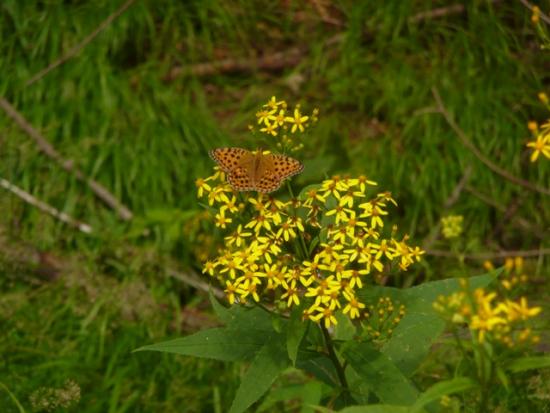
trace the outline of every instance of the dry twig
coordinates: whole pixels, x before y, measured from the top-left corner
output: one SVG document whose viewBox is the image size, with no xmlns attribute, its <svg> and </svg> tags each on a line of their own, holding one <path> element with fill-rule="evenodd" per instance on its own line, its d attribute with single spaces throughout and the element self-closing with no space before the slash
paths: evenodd
<svg viewBox="0 0 550 413">
<path fill-rule="evenodd" d="M 504 214 L 506 213 L 506 208 L 502 205 L 492 199 L 488 196 L 480 192 L 475 188 L 466 184 L 465 190 L 483 202 L 490 206 L 494 208 L 498 211 Z M 529 231 L 541 240 L 545 238 L 545 234 L 544 231 L 541 231 L 538 226 L 530 222 L 522 217 L 515 216 L 514 219 L 521 227 Z"/>
<path fill-rule="evenodd" d="M 545 23 L 550 24 L 550 17 L 540 11 L 539 10 L 538 16 L 539 14 L 540 19 L 542 19 Z M 526 7 L 532 11 L 533 11 L 533 9 L 534 5 L 530 4 L 528 1 L 524 0 L 520 0 L 521 3 Z"/>
<path fill-rule="evenodd" d="M 55 208 L 44 202 L 39 200 L 34 196 L 4 179 L 0 177 L 0 186 L 13 193 L 24 201 L 59 220 L 88 234 L 92 233 L 92 229 L 90 225 L 79 221 L 73 218 L 67 214 L 58 210 Z"/>
<path fill-rule="evenodd" d="M 545 255 L 550 255 L 550 248 L 545 249 L 527 250 L 508 251 L 492 252 L 481 253 L 465 254 L 458 254 L 454 252 L 450 251 L 438 250 L 427 250 L 426 254 L 434 256 L 443 257 L 458 257 L 466 259 L 475 260 L 485 260 L 498 258 L 517 257 L 533 257 Z"/>
<path fill-rule="evenodd" d="M 201 277 L 193 272 L 186 274 L 187 273 L 182 273 L 173 269 L 167 269 L 167 274 L 171 277 L 181 281 L 190 286 L 197 289 L 207 293 L 211 292 L 218 298 L 224 298 L 225 296 L 224 292 L 218 288 L 210 285 L 199 278 Z"/>
<path fill-rule="evenodd" d="M 509 181 L 515 184 L 536 192 L 546 195 L 550 195 L 550 189 L 548 188 L 541 187 L 523 179 L 519 178 L 500 167 L 484 156 L 481 152 L 470 140 L 462 129 L 457 124 L 444 105 L 440 95 L 437 89 L 433 86 L 432 91 L 433 95 L 438 107 L 438 111 L 445 119 L 451 128 L 456 134 L 465 147 L 471 151 L 476 157 L 492 171 Z"/>
<path fill-rule="evenodd" d="M 260 69 L 273 71 L 280 70 L 287 67 L 296 65 L 301 61 L 306 49 L 301 47 L 294 47 L 284 51 L 275 53 L 257 58 L 228 58 L 217 61 L 197 64 L 189 66 L 188 68 L 180 66 L 173 67 L 162 79 L 166 81 L 170 81 L 184 74 L 190 74 L 196 76 L 205 76 L 220 73 L 249 72 Z"/>
<path fill-rule="evenodd" d="M 96 181 L 85 176 L 83 172 L 74 166 L 73 160 L 63 158 L 51 144 L 4 98 L 0 97 L 0 106 L 11 119 L 25 132 L 34 140 L 42 152 L 55 161 L 65 170 L 73 174 L 79 180 L 86 183 L 95 194 L 99 198 L 118 213 L 121 218 L 125 220 L 130 220 L 133 215 L 131 211 L 119 201 L 104 187 Z"/>
<path fill-rule="evenodd" d="M 73 47 L 59 59 L 53 62 L 45 68 L 41 70 L 30 78 L 25 84 L 26 87 L 36 82 L 45 76 L 49 72 L 67 61 L 76 55 L 99 34 L 134 3 L 135 0 L 127 0 L 122 6 L 109 16 L 93 31 L 79 43 Z"/>
</svg>

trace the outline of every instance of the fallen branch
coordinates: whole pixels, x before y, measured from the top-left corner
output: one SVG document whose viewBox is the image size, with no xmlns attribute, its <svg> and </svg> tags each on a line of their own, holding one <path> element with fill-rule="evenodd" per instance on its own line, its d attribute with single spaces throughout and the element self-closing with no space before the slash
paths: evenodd
<svg viewBox="0 0 550 413">
<path fill-rule="evenodd" d="M 457 124 L 444 105 L 440 95 L 437 89 L 433 86 L 432 91 L 433 95 L 438 107 L 438 111 L 445 119 L 451 128 L 456 134 L 465 147 L 471 151 L 476 157 L 492 171 L 515 184 L 536 192 L 546 195 L 550 195 L 550 189 L 548 188 L 541 187 L 530 182 L 515 176 L 497 165 L 483 155 L 480 151 L 469 139 L 465 133 Z"/>
<path fill-rule="evenodd" d="M 483 202 L 490 206 L 494 208 L 498 211 L 504 214 L 506 213 L 506 209 L 504 206 L 493 200 L 486 195 L 480 192 L 476 189 L 466 184 L 465 190 Z M 518 225 L 531 232 L 538 238 L 542 240 L 546 237 L 544 231 L 541 231 L 538 226 L 528 221 L 522 217 L 514 217 L 514 221 L 517 221 Z"/>
<path fill-rule="evenodd" d="M 200 276 L 194 273 L 194 272 L 187 274 L 169 268 L 166 273 L 171 277 L 181 281 L 190 286 L 198 290 L 208 293 L 211 291 L 213 295 L 220 299 L 225 298 L 225 294 L 222 290 L 216 287 L 212 286 L 200 279 Z"/>
<path fill-rule="evenodd" d="M 452 257 L 468 259 L 473 260 L 485 260 L 498 258 L 517 257 L 535 257 L 550 254 L 550 248 L 545 248 L 547 249 L 509 251 L 494 252 L 467 254 L 462 254 L 450 251 L 438 250 L 426 250 L 426 254 L 434 256 L 443 257 Z"/>
<path fill-rule="evenodd" d="M 296 66 L 309 51 L 309 47 L 293 47 L 285 51 L 281 51 L 259 57 L 245 58 L 229 58 L 216 61 L 194 64 L 187 67 L 179 66 L 173 67 L 163 78 L 163 80 L 169 82 L 182 75 L 206 76 L 221 73 L 250 72 L 256 70 L 262 70 L 275 71 L 290 67 Z M 409 23 L 416 24 L 429 19 L 440 18 L 448 15 L 464 13 L 465 9 L 464 5 L 460 4 L 453 5 L 434 9 L 417 13 L 408 19 Z M 320 15 L 322 21 L 337 26 L 345 26 L 345 23 L 333 18 L 318 7 L 320 3 L 316 0 L 310 0 Z M 323 44 L 324 47 L 331 47 L 341 42 L 346 38 L 345 33 L 337 33 L 326 40 Z M 496 3 L 501 0 L 491 0 L 490 3 Z"/>
<path fill-rule="evenodd" d="M 99 34 L 134 3 L 135 0 L 127 0 L 122 6 L 109 16 L 93 31 L 80 42 L 74 46 L 66 53 L 63 56 L 35 74 L 24 85 L 28 86 L 36 82 L 42 78 L 52 70 L 61 65 L 76 55 Z"/>
<path fill-rule="evenodd" d="M 34 140 L 42 152 L 55 161 L 66 171 L 73 174 L 79 180 L 87 184 L 96 195 L 99 198 L 118 213 L 121 218 L 125 220 L 130 220 L 133 215 L 129 209 L 121 203 L 103 186 L 94 180 L 85 176 L 83 172 L 74 166 L 73 160 L 63 158 L 51 144 L 4 98 L 0 97 L 0 106 L 11 119 L 25 132 Z"/>
<path fill-rule="evenodd" d="M 280 70 L 287 67 L 298 65 L 307 49 L 300 47 L 294 47 L 287 50 L 256 58 L 228 58 L 217 61 L 197 64 L 187 67 L 177 66 L 172 68 L 163 78 L 164 81 L 171 81 L 176 78 L 183 75 L 205 76 L 219 73 L 250 72 L 260 69 L 273 71 Z"/>
<path fill-rule="evenodd" d="M 29 193 L 0 177 L 0 186 L 11 192 L 24 201 L 59 220 L 88 234 L 92 233 L 92 229 L 90 225 L 79 221 L 73 218 L 67 214 L 58 210 L 55 208 L 44 202 L 39 200 Z"/>
</svg>

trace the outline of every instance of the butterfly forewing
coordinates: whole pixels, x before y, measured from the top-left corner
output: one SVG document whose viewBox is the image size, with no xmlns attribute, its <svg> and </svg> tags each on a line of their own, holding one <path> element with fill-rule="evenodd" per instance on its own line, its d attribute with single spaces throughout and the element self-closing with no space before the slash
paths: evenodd
<svg viewBox="0 0 550 413">
<path fill-rule="evenodd" d="M 300 172 L 303 170 L 303 165 L 298 161 L 288 156 L 259 153 L 253 153 L 247 150 L 239 148 L 221 148 L 210 151 L 210 156 L 217 162 L 221 169 L 227 173 L 229 183 L 235 190 L 242 191 L 246 191 L 255 190 L 259 192 L 266 193 L 272 192 L 280 187 L 283 180 Z"/>
<path fill-rule="evenodd" d="M 253 155 L 250 151 L 240 148 L 218 148 L 209 152 L 209 154 L 213 160 L 217 162 L 217 163 L 223 171 L 229 173 L 233 170 L 247 162 L 253 159 Z"/>
</svg>

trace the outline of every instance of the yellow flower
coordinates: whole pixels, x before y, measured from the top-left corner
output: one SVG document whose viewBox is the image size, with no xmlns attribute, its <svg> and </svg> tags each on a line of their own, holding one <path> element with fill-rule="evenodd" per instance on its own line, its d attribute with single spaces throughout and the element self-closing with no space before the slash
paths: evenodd
<svg viewBox="0 0 550 413">
<path fill-rule="evenodd" d="M 300 132 L 304 132 L 304 126 L 309 118 L 308 116 L 305 116 L 301 114 L 298 107 L 294 109 L 294 116 L 292 117 L 286 117 L 285 120 L 286 121 L 293 124 L 292 128 L 291 129 L 291 133 L 295 133 L 295 131 L 299 128 Z"/>
<path fill-rule="evenodd" d="M 274 96 L 272 96 L 269 101 L 265 104 L 263 106 L 273 110 L 277 109 L 277 107 L 281 105 L 284 107 L 286 107 L 286 102 L 284 101 L 277 101 L 276 97 Z"/>
<path fill-rule="evenodd" d="M 530 161 L 535 162 L 538 158 L 540 154 L 543 154 L 545 157 L 550 159 L 550 133 L 538 134 L 535 140 L 527 143 L 527 147 L 533 148 L 533 153 L 531 154 Z"/>
<path fill-rule="evenodd" d="M 282 223 L 279 229 L 276 234 L 276 238 L 279 239 L 283 238 L 285 241 L 289 241 L 290 239 L 294 239 L 297 235 L 293 228 L 291 223 L 290 223 L 288 219 L 286 222 Z"/>
<path fill-rule="evenodd" d="M 325 214 L 325 216 L 330 216 L 334 215 L 335 217 L 335 223 L 338 225 L 341 221 L 346 222 L 349 220 L 348 214 L 354 212 L 350 209 L 339 205 L 334 208 L 335 209 L 328 210 Z"/>
<path fill-rule="evenodd" d="M 227 224 L 233 221 L 231 220 L 233 219 L 224 216 L 223 212 L 215 215 L 215 226 L 218 227 L 225 229 Z"/>
<path fill-rule="evenodd" d="M 312 321 L 319 322 L 324 318 L 324 324 L 325 328 L 329 328 L 333 325 L 337 325 L 337 321 L 334 315 L 334 310 L 329 307 L 324 307 L 318 306 L 313 310 L 317 311 L 317 314 L 309 317 Z"/>
<path fill-rule="evenodd" d="M 198 196 L 200 199 L 203 195 L 205 190 L 206 191 L 209 192 L 211 191 L 211 187 L 207 184 L 205 179 L 201 178 L 198 178 L 195 182 L 195 184 L 198 189 Z"/>
<path fill-rule="evenodd" d="M 243 225 L 239 224 L 237 229 L 232 235 L 225 237 L 225 239 L 227 243 L 227 245 L 232 245 L 234 242 L 238 248 L 239 247 L 243 244 L 244 240 L 244 238 L 248 237 L 252 235 L 252 233 L 248 232 L 243 232 L 242 230 L 242 226 Z"/>
<path fill-rule="evenodd" d="M 549 101 L 549 99 L 546 93 L 542 92 L 541 92 L 537 94 L 540 101 L 544 104 L 547 104 Z"/>
<path fill-rule="evenodd" d="M 268 110 L 264 109 L 256 113 L 256 117 L 258 118 L 258 124 L 270 125 L 270 121 L 276 120 L 274 114 L 276 110 L 274 109 Z"/>
<path fill-rule="evenodd" d="M 281 296 L 282 299 L 286 299 L 287 301 L 287 305 L 289 308 L 292 304 L 299 305 L 300 303 L 298 292 L 298 290 L 296 287 L 296 282 L 297 281 L 293 280 L 289 283 L 283 282 L 283 287 L 286 291 Z"/>
<path fill-rule="evenodd" d="M 366 217 L 370 217 L 371 221 L 370 226 L 374 229 L 378 227 L 382 228 L 384 225 L 383 221 L 381 217 L 389 214 L 380 207 L 384 205 L 375 199 L 370 201 L 359 205 L 359 209 L 360 208 L 364 210 L 360 216 L 361 218 Z"/>
<path fill-rule="evenodd" d="M 326 197 L 323 196 L 318 193 L 317 189 L 311 189 L 306 192 L 305 197 L 306 195 L 306 199 L 303 204 L 305 206 L 311 206 L 315 200 L 319 201 L 323 204 L 326 200 Z"/>
<path fill-rule="evenodd" d="M 349 313 L 351 319 L 358 318 L 360 315 L 361 310 L 365 308 L 365 304 L 358 301 L 354 295 L 348 292 L 344 291 L 344 296 L 348 302 L 346 306 L 345 306 L 343 310 L 343 314 Z"/>
<path fill-rule="evenodd" d="M 215 267 L 220 263 L 216 263 L 211 261 L 206 261 L 203 266 L 202 274 L 203 273 L 207 273 L 212 276 L 214 275 L 214 271 Z"/>
<path fill-rule="evenodd" d="M 273 124 L 265 124 L 267 125 L 259 130 L 267 134 L 271 134 L 273 136 L 277 136 L 278 132 L 277 131 L 277 126 L 274 122 Z"/>
<path fill-rule="evenodd" d="M 257 234 L 264 228 L 269 231 L 271 231 L 271 225 L 267 216 L 264 213 L 260 213 L 254 217 L 250 222 L 246 224 L 245 228 L 254 228 L 255 233 Z"/>
<path fill-rule="evenodd" d="M 284 125 L 286 117 L 285 118 L 286 111 L 283 109 L 282 108 L 276 116 L 275 115 L 274 124 L 279 127 L 280 127 Z"/>
<path fill-rule="evenodd" d="M 231 213 L 236 213 L 240 210 L 239 209 L 237 205 L 237 200 L 235 196 L 234 194 L 230 200 L 228 197 L 223 201 L 223 204 L 220 209 L 220 213 L 225 213 L 223 212 L 228 211 Z"/>
<path fill-rule="evenodd" d="M 463 219 L 463 215 L 451 215 L 446 217 L 441 218 L 442 230 L 443 236 L 447 239 L 458 237 L 462 232 L 463 228 L 462 227 Z"/>
<path fill-rule="evenodd" d="M 507 314 L 510 321 L 521 320 L 526 320 L 537 315 L 542 311 L 542 307 L 533 307 L 529 308 L 525 297 L 521 297 L 519 302 L 507 301 L 505 308 Z"/>
<path fill-rule="evenodd" d="M 226 281 L 226 289 L 223 291 L 225 292 L 227 297 L 230 304 L 234 304 L 236 300 L 235 301 L 236 286 L 232 283 L 230 281 Z"/>
<path fill-rule="evenodd" d="M 252 295 L 254 301 L 259 302 L 260 300 L 257 290 L 258 285 L 253 283 L 251 283 L 247 285 L 241 285 L 236 289 L 236 293 L 238 293 L 240 297 L 243 302 L 246 302 L 246 298 L 250 295 Z"/>
</svg>

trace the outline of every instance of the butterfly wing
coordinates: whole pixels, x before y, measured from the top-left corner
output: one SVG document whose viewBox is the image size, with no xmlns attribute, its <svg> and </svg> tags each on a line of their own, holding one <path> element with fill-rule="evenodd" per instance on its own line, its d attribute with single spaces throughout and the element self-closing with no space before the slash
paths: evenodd
<svg viewBox="0 0 550 413">
<path fill-rule="evenodd" d="M 295 159 L 284 155 L 267 154 L 262 157 L 262 162 L 258 179 L 256 183 L 256 190 L 263 193 L 273 192 L 281 186 L 283 180 L 301 172 L 304 167 L 302 163 Z"/>
<path fill-rule="evenodd" d="M 230 173 L 240 166 L 243 166 L 243 162 L 247 162 L 249 159 L 253 159 L 253 156 L 251 152 L 245 149 L 239 148 L 217 148 L 209 152 L 210 157 L 217 163 L 224 172 Z"/>
<path fill-rule="evenodd" d="M 232 188 L 238 191 L 250 191 L 256 189 L 254 185 L 246 168 L 238 167 L 227 173 L 227 179 Z"/>
</svg>

